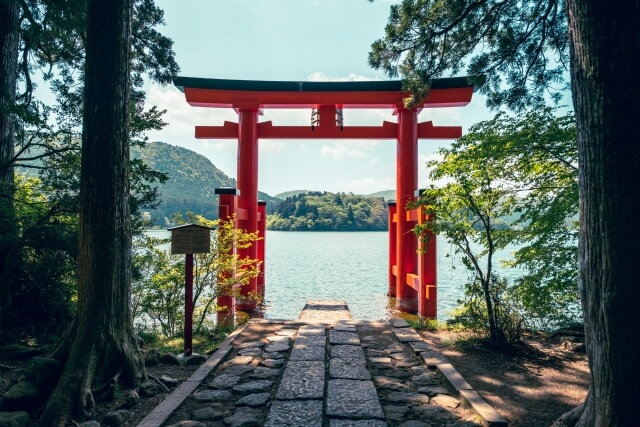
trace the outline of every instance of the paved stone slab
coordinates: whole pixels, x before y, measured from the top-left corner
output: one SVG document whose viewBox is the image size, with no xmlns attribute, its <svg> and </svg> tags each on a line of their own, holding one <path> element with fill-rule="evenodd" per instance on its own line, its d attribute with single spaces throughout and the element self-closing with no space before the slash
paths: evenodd
<svg viewBox="0 0 640 427">
<path fill-rule="evenodd" d="M 325 335 L 326 329 L 327 328 L 323 325 L 304 325 L 299 328 L 298 332 L 298 336 L 315 335 Z"/>
<path fill-rule="evenodd" d="M 413 342 L 409 342 L 410 347 L 411 347 L 415 354 L 418 354 L 422 352 L 429 351 L 429 348 L 427 344 L 423 341 L 411 341 Z"/>
<path fill-rule="evenodd" d="M 385 365 L 391 365 L 392 359 L 389 357 L 370 357 L 369 360 L 372 364 Z"/>
<path fill-rule="evenodd" d="M 206 407 L 192 411 L 192 415 L 194 419 L 199 421 L 212 420 L 217 420 L 222 419 L 224 415 L 222 412 L 218 411 L 211 407 Z"/>
<path fill-rule="evenodd" d="M 266 427 L 322 427 L 323 423 L 322 400 L 296 401 L 283 401 L 276 400 L 272 404 L 265 426 Z"/>
<path fill-rule="evenodd" d="M 228 416 L 223 420 L 225 426 L 234 427 L 257 426 L 262 424 L 263 420 L 262 414 L 261 410 L 247 407 L 239 406 L 241 407 L 237 407 L 233 415 Z"/>
<path fill-rule="evenodd" d="M 436 405 L 422 405 L 412 407 L 414 413 L 423 419 L 427 419 L 431 423 L 427 425 L 452 425 L 447 422 L 450 421 L 456 421 L 460 420 L 460 416 L 453 411 Z"/>
<path fill-rule="evenodd" d="M 326 347 L 326 339 L 325 335 L 309 335 L 307 336 L 298 336 L 294 342 L 294 347 L 306 346 L 307 347 L 322 347 L 322 348 Z"/>
<path fill-rule="evenodd" d="M 354 419 L 384 419 L 384 415 L 380 404 L 374 384 L 370 381 L 364 381 L 341 379 L 334 379 L 328 381 L 327 404 L 326 412 L 329 417 L 334 417 Z"/>
<path fill-rule="evenodd" d="M 360 340 L 357 333 L 353 332 L 335 331 L 329 331 L 329 340 L 330 344 L 335 345 L 360 345 Z"/>
<path fill-rule="evenodd" d="M 332 358 L 330 361 L 330 377 L 333 378 L 353 379 L 360 380 L 370 380 L 371 376 L 364 362 L 364 359 L 352 358 Z"/>
<path fill-rule="evenodd" d="M 200 402 L 216 402 L 227 401 L 231 399 L 232 395 L 230 391 L 224 390 L 203 390 L 194 394 L 193 397 L 196 400 Z"/>
<path fill-rule="evenodd" d="M 400 342 L 422 341 L 421 336 L 414 330 L 410 328 L 393 328 L 394 333 Z"/>
<path fill-rule="evenodd" d="M 446 359 L 443 355 L 438 352 L 432 351 L 420 352 L 420 356 L 428 367 L 433 369 L 437 367 L 437 365 L 443 364 L 447 363 Z"/>
<path fill-rule="evenodd" d="M 325 373 L 325 366 L 324 361 L 290 361 L 287 365 L 276 395 L 276 399 L 286 400 L 305 399 L 321 399 L 324 397 Z"/>
<path fill-rule="evenodd" d="M 422 362 L 418 359 L 413 356 L 408 356 L 410 357 L 404 357 L 396 362 L 395 364 L 395 368 L 397 369 L 408 368 L 414 367 L 420 365 Z"/>
<path fill-rule="evenodd" d="M 425 387 L 420 387 L 418 390 L 419 393 L 427 394 L 429 396 L 434 396 L 438 394 L 445 395 L 449 395 L 450 393 L 449 389 L 447 387 L 441 386 L 423 386 Z"/>
<path fill-rule="evenodd" d="M 252 341 L 240 345 L 240 348 L 244 348 L 242 349 L 249 348 L 259 348 L 263 346 L 264 346 L 264 342 L 260 341 Z"/>
<path fill-rule="evenodd" d="M 228 375 L 231 376 L 240 376 L 246 374 L 246 373 L 254 371 L 255 367 L 251 366 L 242 365 L 240 366 L 232 366 L 228 368 L 226 368 L 223 372 Z"/>
<path fill-rule="evenodd" d="M 411 326 L 406 322 L 406 320 L 405 319 L 400 318 L 396 318 L 389 321 L 394 328 L 407 328 Z"/>
<path fill-rule="evenodd" d="M 258 357 L 262 357 L 262 351 L 260 348 L 254 347 L 250 347 L 242 349 L 237 353 L 244 356 Z"/>
<path fill-rule="evenodd" d="M 267 346 L 265 350 L 268 352 L 279 352 L 288 351 L 290 347 L 288 342 L 277 342 L 271 344 Z"/>
<path fill-rule="evenodd" d="M 280 342 L 284 342 L 288 343 L 290 341 L 290 337 L 289 336 L 281 335 L 274 335 L 272 336 L 267 336 L 266 339 L 271 343 Z"/>
<path fill-rule="evenodd" d="M 351 316 L 347 305 L 345 301 L 330 301 L 308 301 L 300 314 L 298 319 L 301 321 L 313 322 L 332 323 L 342 320 L 350 320 Z"/>
<path fill-rule="evenodd" d="M 253 380 L 242 384 L 236 385 L 238 386 L 233 387 L 233 391 L 241 393 L 253 393 L 264 392 L 270 389 L 274 381 L 266 380 Z"/>
<path fill-rule="evenodd" d="M 250 378 L 255 379 L 273 379 L 281 373 L 281 369 L 272 368 L 264 367 L 257 367 L 254 371 L 250 376 Z"/>
<path fill-rule="evenodd" d="M 261 356 L 265 359 L 283 359 L 284 357 L 284 355 L 278 352 L 266 352 Z"/>
<path fill-rule="evenodd" d="M 456 408 L 460 405 L 460 401 L 454 397 L 442 394 L 440 394 L 431 398 L 430 403 L 445 407 L 452 408 Z"/>
<path fill-rule="evenodd" d="M 292 337 L 296 335 L 297 331 L 298 330 L 292 329 L 282 329 L 280 330 L 275 332 L 275 335 L 279 335 L 283 336 Z"/>
<path fill-rule="evenodd" d="M 264 393 L 259 393 L 247 395 L 237 401 L 236 405 L 240 406 L 244 405 L 254 407 L 262 406 L 266 404 L 270 396 L 270 392 L 262 392 Z"/>
<path fill-rule="evenodd" d="M 385 354 L 390 354 L 399 352 L 403 352 L 405 350 L 405 346 L 402 344 L 395 342 L 394 343 L 388 346 L 384 351 Z"/>
<path fill-rule="evenodd" d="M 351 325 L 345 324 L 338 324 L 333 327 L 333 329 L 337 331 L 341 331 L 356 332 L 356 327 Z"/>
<path fill-rule="evenodd" d="M 489 426 L 496 427 L 507 427 L 508 425 L 507 421 L 501 416 L 474 390 L 459 390 L 460 396 Z"/>
<path fill-rule="evenodd" d="M 464 390 L 473 390 L 471 386 L 467 382 L 455 369 L 451 364 L 441 364 L 436 367 L 444 375 L 447 380 L 455 389 L 459 391 Z"/>
<path fill-rule="evenodd" d="M 238 366 L 242 366 L 250 364 L 254 359 L 254 357 L 250 356 L 236 356 L 222 364 L 219 369 L 222 370 L 228 369 L 229 367 Z"/>
<path fill-rule="evenodd" d="M 365 363 L 365 358 L 364 351 L 361 346 L 343 345 L 336 345 L 331 347 L 331 358 L 354 358 L 361 359 Z"/>
<path fill-rule="evenodd" d="M 237 385 L 241 379 L 240 376 L 233 375 L 229 375 L 225 373 L 220 375 L 216 377 L 208 384 L 208 388 L 215 389 L 230 389 Z"/>
<path fill-rule="evenodd" d="M 353 420 L 335 419 L 331 419 L 329 426 L 332 427 L 387 427 L 387 422 L 380 420 Z"/>
<path fill-rule="evenodd" d="M 390 390 L 399 391 L 410 391 L 410 387 L 404 384 L 400 379 L 382 376 L 374 376 L 374 382 L 377 387 Z"/>
<path fill-rule="evenodd" d="M 420 393 L 406 392 L 392 392 L 387 395 L 386 400 L 390 402 L 399 403 L 410 405 L 426 405 L 430 403 L 430 398 L 426 395 Z"/>
<path fill-rule="evenodd" d="M 284 359 L 265 359 L 260 362 L 260 363 L 263 367 L 272 368 L 279 368 L 283 366 L 284 364 Z"/>
<path fill-rule="evenodd" d="M 441 380 L 438 375 L 434 372 L 427 372 L 422 374 L 413 376 L 411 379 L 417 386 L 422 386 L 441 385 Z"/>
<path fill-rule="evenodd" d="M 317 360 L 324 361 L 326 353 L 325 347 L 317 346 L 305 346 L 301 345 L 299 346 L 295 346 L 293 350 L 289 359 L 291 361 L 306 361 Z"/>
</svg>

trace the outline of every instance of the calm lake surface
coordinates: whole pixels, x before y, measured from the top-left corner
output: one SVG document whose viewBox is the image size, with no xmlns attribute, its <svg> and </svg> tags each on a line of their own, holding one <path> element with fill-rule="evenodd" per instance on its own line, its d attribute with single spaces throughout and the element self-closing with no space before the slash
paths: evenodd
<svg viewBox="0 0 640 427">
<path fill-rule="evenodd" d="M 388 232 L 301 232 L 267 231 L 265 270 L 266 283 L 265 300 L 258 315 L 270 319 L 297 319 L 306 301 L 312 299 L 337 299 L 346 301 L 354 319 L 372 320 L 387 319 L 395 314 L 395 301 L 387 296 Z M 447 257 L 450 248 L 446 241 L 438 237 L 438 319 L 445 320 L 448 312 L 457 306 L 457 301 L 464 296 L 464 284 L 468 281 L 466 268 L 454 257 Z M 168 237 L 166 230 L 148 230 L 150 234 L 159 237 Z M 512 251 L 508 249 L 498 254 L 496 260 L 507 258 Z M 512 270 L 501 270 L 502 274 L 509 277 L 517 276 L 517 272 Z"/>
</svg>

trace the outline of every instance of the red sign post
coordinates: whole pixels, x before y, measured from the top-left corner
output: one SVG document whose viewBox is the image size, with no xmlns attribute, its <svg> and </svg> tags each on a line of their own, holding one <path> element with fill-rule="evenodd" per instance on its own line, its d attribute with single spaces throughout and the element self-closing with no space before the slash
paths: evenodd
<svg viewBox="0 0 640 427">
<path fill-rule="evenodd" d="M 168 229 L 171 233 L 171 254 L 185 254 L 185 310 L 184 333 L 184 356 L 192 356 L 193 308 L 194 310 L 193 291 L 193 274 L 194 270 L 193 253 L 210 253 L 210 232 L 211 228 L 193 224 L 184 225 Z"/>
</svg>

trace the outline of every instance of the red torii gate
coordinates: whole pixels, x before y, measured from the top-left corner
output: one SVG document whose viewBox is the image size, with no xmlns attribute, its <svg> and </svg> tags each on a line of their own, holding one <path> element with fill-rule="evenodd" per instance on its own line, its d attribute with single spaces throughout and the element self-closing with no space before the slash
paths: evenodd
<svg viewBox="0 0 640 427">
<path fill-rule="evenodd" d="M 415 108 L 405 108 L 403 100 L 411 94 L 402 90 L 402 81 L 318 82 L 256 81 L 176 77 L 173 82 L 185 95 L 187 102 L 192 106 L 235 109 L 239 117 L 239 123 L 225 121 L 222 126 L 196 126 L 195 135 L 198 139 L 238 139 L 237 183 L 238 191 L 236 204 L 237 226 L 250 232 L 258 232 L 258 139 L 396 139 L 397 146 L 396 205 L 390 208 L 389 227 L 390 235 L 395 241 L 390 243 L 389 268 L 389 296 L 397 298 L 397 308 L 404 312 L 417 313 L 426 317 L 436 318 L 436 280 L 435 245 L 429 257 L 420 260 L 416 253 L 420 243 L 412 231 L 414 222 L 426 220 L 421 211 L 405 214 L 407 203 L 414 199 L 418 186 L 418 139 L 454 139 L 461 136 L 461 126 L 434 126 L 431 121 L 418 123 L 417 115 L 422 108 L 466 106 L 471 100 L 474 88 L 465 77 L 439 79 L 433 80 L 430 92 L 423 102 Z M 344 126 L 342 116 L 343 108 L 391 108 L 398 117 L 398 123 L 384 121 L 382 126 Z M 258 118 L 265 108 L 312 108 L 310 126 L 274 126 L 270 121 L 259 123 Z M 248 300 L 239 300 L 235 307 L 241 310 L 256 309 L 256 303 Z M 240 254 L 259 260 L 258 246 L 254 245 Z M 258 284 L 255 278 L 243 291 L 243 295 L 258 291 Z M 264 250 L 259 256 L 264 259 Z"/>
</svg>

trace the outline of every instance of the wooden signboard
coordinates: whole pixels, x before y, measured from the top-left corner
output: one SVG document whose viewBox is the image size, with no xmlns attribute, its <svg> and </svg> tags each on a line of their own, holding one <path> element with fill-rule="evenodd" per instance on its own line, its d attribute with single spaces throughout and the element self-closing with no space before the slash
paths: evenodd
<svg viewBox="0 0 640 427">
<path fill-rule="evenodd" d="M 171 254 L 185 254 L 206 253 L 210 253 L 210 228 L 208 227 L 192 224 L 185 225 L 168 229 L 171 233 Z"/>
</svg>

